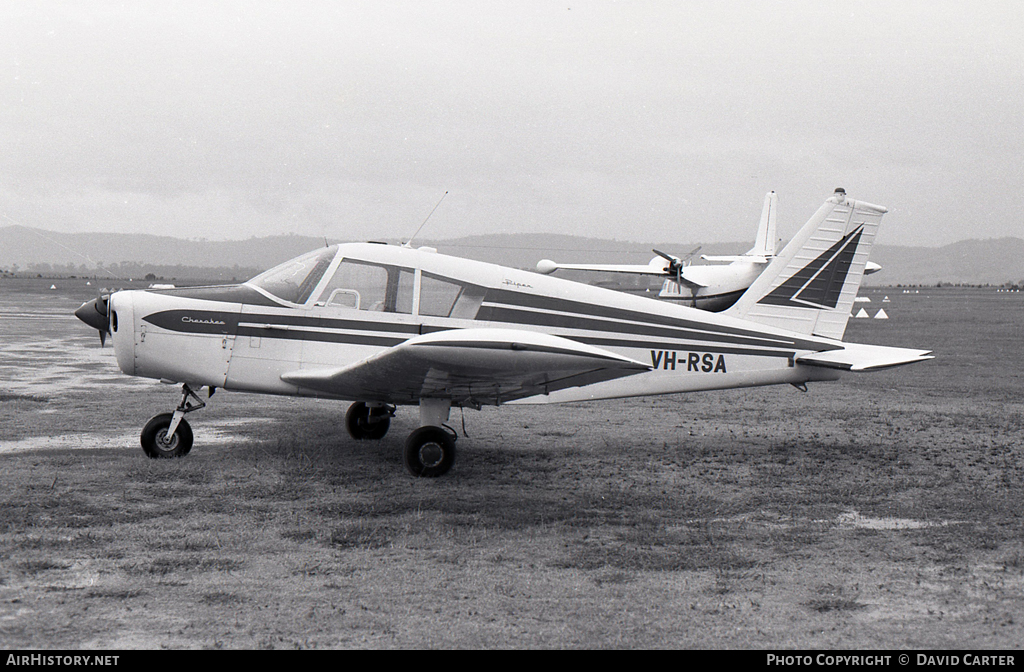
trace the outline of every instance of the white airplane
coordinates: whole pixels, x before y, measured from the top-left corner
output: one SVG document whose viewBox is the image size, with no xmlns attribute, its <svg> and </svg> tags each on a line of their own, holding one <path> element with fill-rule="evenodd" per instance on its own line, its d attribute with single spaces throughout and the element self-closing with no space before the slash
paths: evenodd
<svg viewBox="0 0 1024 672">
<path fill-rule="evenodd" d="M 789 383 L 804 389 L 807 382 L 838 379 L 843 371 L 867 371 L 931 359 L 929 351 L 848 343 L 841 341 L 884 208 L 850 199 L 837 190 L 728 312 L 715 313 L 520 270 L 443 255 L 429 249 L 368 243 L 337 244 L 310 252 L 235 286 L 119 291 L 81 305 L 75 315 L 112 339 L 118 366 L 126 374 L 181 384 L 181 401 L 173 412 L 155 415 L 141 432 L 142 449 L 153 458 L 184 456 L 192 448 L 193 434 L 183 416 L 206 405 L 195 392 L 203 387 L 261 393 L 349 400 L 345 426 L 355 439 L 381 439 L 386 433 L 398 406 L 419 406 L 418 426 L 405 441 L 404 464 L 416 477 L 446 474 L 455 460 L 455 432 L 445 426 L 451 407 L 579 401 Z"/>
<path fill-rule="evenodd" d="M 728 262 L 728 265 L 691 265 L 688 260 L 699 251 L 699 247 L 681 258 L 653 249 L 657 255 L 646 265 L 616 264 L 564 264 L 543 258 L 537 265 L 537 272 L 551 274 L 558 270 L 570 270 L 623 273 L 666 277 L 657 298 L 714 312 L 722 311 L 732 306 L 774 258 L 776 253 L 778 200 L 775 191 L 766 194 L 753 248 L 743 255 L 700 255 L 702 260 L 714 262 Z M 864 273 L 869 274 L 881 269 L 880 265 L 867 261 Z"/>
</svg>

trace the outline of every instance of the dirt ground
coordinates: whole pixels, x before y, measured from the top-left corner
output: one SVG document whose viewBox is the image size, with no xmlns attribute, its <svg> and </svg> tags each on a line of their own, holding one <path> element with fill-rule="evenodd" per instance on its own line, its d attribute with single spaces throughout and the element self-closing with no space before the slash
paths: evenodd
<svg viewBox="0 0 1024 672">
<path fill-rule="evenodd" d="M 83 283 L 57 290 L 24 282 L 0 293 L 0 646 L 6 649 L 299 648 L 487 648 L 1012 649 L 1024 642 L 1024 429 L 1023 298 L 986 289 L 869 290 L 871 315 L 884 308 L 890 319 L 851 320 L 846 340 L 934 349 L 934 361 L 812 386 L 806 394 L 789 386 L 560 406 L 453 411 L 451 424 L 461 433 L 457 465 L 445 479 L 413 479 L 402 467 L 400 450 L 414 414 L 400 414 L 382 443 L 354 443 L 343 431 L 344 404 L 221 393 L 190 419 L 198 439 L 184 460 L 149 461 L 138 448 L 138 432 L 147 419 L 177 402 L 177 389 L 119 375 L 111 351 L 68 313 L 92 292 Z"/>
</svg>

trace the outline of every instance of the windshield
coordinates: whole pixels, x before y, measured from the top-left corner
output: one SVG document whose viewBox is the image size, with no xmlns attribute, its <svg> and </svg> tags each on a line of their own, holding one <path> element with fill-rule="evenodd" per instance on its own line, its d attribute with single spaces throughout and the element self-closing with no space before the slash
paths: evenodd
<svg viewBox="0 0 1024 672">
<path fill-rule="evenodd" d="M 337 251 L 337 246 L 332 246 L 327 248 L 311 252 L 277 266 L 253 278 L 248 284 L 254 285 L 263 289 L 276 297 L 292 303 L 304 304 L 327 270 Z"/>
</svg>

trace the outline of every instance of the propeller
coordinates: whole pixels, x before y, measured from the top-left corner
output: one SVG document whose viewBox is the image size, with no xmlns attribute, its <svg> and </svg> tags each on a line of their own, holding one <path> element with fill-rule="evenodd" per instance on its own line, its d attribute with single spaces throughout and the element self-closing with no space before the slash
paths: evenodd
<svg viewBox="0 0 1024 672">
<path fill-rule="evenodd" d="M 669 275 L 675 275 L 677 284 L 683 285 L 683 270 L 687 263 L 703 246 L 698 246 L 691 251 L 682 258 L 654 249 L 652 251 L 668 261 L 669 263 L 664 272 Z"/>
<path fill-rule="evenodd" d="M 91 301 L 83 303 L 74 313 L 76 317 L 88 325 L 98 330 L 100 335 L 101 347 L 105 345 L 106 336 L 110 333 L 110 326 L 109 303 L 110 294 L 102 295 Z"/>
</svg>

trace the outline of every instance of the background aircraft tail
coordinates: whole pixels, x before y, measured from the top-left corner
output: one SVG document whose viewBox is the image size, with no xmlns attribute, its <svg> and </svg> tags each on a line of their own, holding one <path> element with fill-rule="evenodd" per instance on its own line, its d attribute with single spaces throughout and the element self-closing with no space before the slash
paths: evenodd
<svg viewBox="0 0 1024 672">
<path fill-rule="evenodd" d="M 757 232 L 754 247 L 747 254 L 771 258 L 775 256 L 777 239 L 776 228 L 776 221 L 778 205 L 778 200 L 776 192 L 772 191 L 766 194 L 762 213 Z"/>
<path fill-rule="evenodd" d="M 840 188 L 819 209 L 726 314 L 797 332 L 841 340 L 856 296 L 863 277 L 866 263 L 882 216 L 887 210 L 883 207 L 847 198 L 844 190 Z"/>
</svg>

